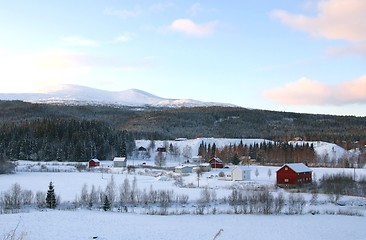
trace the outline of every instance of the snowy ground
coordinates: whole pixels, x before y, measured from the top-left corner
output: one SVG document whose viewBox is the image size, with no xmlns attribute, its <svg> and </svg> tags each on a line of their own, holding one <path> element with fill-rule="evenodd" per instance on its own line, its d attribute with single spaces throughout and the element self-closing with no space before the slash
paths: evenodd
<svg viewBox="0 0 366 240">
<path fill-rule="evenodd" d="M 217 239 L 224 240 L 247 239 L 266 240 L 270 239 L 323 240 L 329 239 L 336 240 L 350 239 L 355 240 L 366 240 L 366 233 L 364 229 L 366 222 L 366 217 L 315 215 L 287 216 L 289 215 L 274 216 L 252 215 L 210 215 L 200 216 L 194 215 L 172 216 L 156 216 L 132 214 L 125 214 L 113 212 L 100 212 L 84 210 L 76 211 L 57 211 L 37 212 L 7 215 L 0 216 L 0 237 L 3 232 L 8 232 L 20 222 L 18 232 L 25 233 L 25 239 L 48 240 L 91 239 L 96 236 L 100 239 L 106 240 L 125 239 L 134 240 L 132 239 L 196 240 L 214 239 L 215 235 L 220 229 L 224 230 Z"/>
<path fill-rule="evenodd" d="M 364 228 L 366 221 L 366 217 L 330 215 L 312 215 L 308 213 L 314 206 L 307 205 L 303 215 L 291 216 L 286 214 L 265 216 L 261 215 L 235 215 L 231 214 L 207 215 L 152 216 L 141 213 L 123 213 L 81 209 L 74 211 L 51 210 L 43 211 L 32 209 L 24 213 L 0 215 L 0 239 L 19 223 L 17 232 L 26 234 L 25 239 L 92 239 L 95 235 L 100 239 L 212 239 L 220 229 L 224 230 L 218 239 L 288 239 L 293 238 L 301 240 L 306 239 L 366 239 L 366 232 Z M 190 203 L 196 201 L 200 196 L 200 192 L 203 186 L 207 186 L 211 189 L 215 189 L 218 198 L 228 196 L 231 192 L 230 187 L 236 184 L 247 185 L 274 185 L 278 167 L 256 166 L 250 166 L 252 182 L 237 182 L 218 180 L 217 175 L 220 170 L 214 170 L 203 175 L 200 181 L 201 188 L 179 188 L 174 185 L 174 180 L 168 177 L 174 173 L 167 173 L 163 171 L 139 169 L 133 175 L 119 169 L 113 169 L 110 173 L 92 172 L 79 172 L 72 170 L 71 166 L 57 166 L 60 171 L 44 172 L 19 172 L 9 175 L 0 175 L 0 193 L 9 189 L 13 183 L 17 183 L 24 189 L 46 192 L 50 180 L 54 182 L 56 194 L 61 195 L 61 201 L 73 201 L 79 196 L 83 185 L 87 184 L 89 191 L 92 185 L 103 190 L 113 176 L 117 186 L 121 184 L 127 176 L 131 183 L 135 176 L 139 190 L 147 189 L 151 186 L 155 189 L 171 189 L 177 194 L 188 194 Z M 315 208 L 323 210 L 353 209 L 365 214 L 366 210 L 365 199 L 357 197 L 342 197 L 341 201 L 346 202 L 346 206 L 342 206 L 326 203 L 327 199 L 326 195 L 319 195 L 320 204 Z M 317 180 L 324 174 L 340 172 L 354 174 L 358 178 L 366 176 L 366 169 L 341 169 L 313 168 Z M 182 178 L 185 184 L 197 186 L 196 174 L 191 174 Z M 168 176 L 167 181 L 159 181 L 161 175 Z M 30 162 L 20 162 L 20 166 L 26 166 Z M 310 199 L 310 194 L 304 194 L 305 198 Z M 254 175 L 258 168 L 259 176 Z M 36 162 L 35 166 L 39 166 Z"/>
</svg>

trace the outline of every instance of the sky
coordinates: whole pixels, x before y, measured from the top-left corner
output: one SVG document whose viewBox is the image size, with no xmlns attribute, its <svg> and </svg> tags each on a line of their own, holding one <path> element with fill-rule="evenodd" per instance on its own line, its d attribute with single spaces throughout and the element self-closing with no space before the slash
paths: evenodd
<svg viewBox="0 0 366 240">
<path fill-rule="evenodd" d="M 155 0 L 138 1 L 134 0 L 88 0 L 40 1 L 18 0 L 14 1 L 0 0 L 0 93 L 36 92 L 54 84 L 74 84 L 112 91 L 121 91 L 133 88 L 142 90 L 164 98 L 189 99 L 211 102 L 231 103 L 242 107 L 278 111 L 324 114 L 366 116 L 366 0 L 288 0 L 264 1 L 251 0 L 230 2 L 215 0 L 192 1 L 188 0 L 173 1 Z"/>
</svg>

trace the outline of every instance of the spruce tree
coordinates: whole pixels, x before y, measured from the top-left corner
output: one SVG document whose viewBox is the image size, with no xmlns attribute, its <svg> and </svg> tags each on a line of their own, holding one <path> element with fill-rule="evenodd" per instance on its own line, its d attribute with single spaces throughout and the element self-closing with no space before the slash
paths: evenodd
<svg viewBox="0 0 366 240">
<path fill-rule="evenodd" d="M 50 181 L 49 186 L 49 190 L 48 188 L 46 199 L 46 203 L 47 207 L 53 209 L 55 208 L 57 203 L 56 202 L 56 197 L 54 191 L 54 187 L 52 181 Z"/>
<path fill-rule="evenodd" d="M 126 143 L 124 139 L 121 144 L 120 155 L 122 157 L 126 157 L 127 156 Z"/>
<path fill-rule="evenodd" d="M 104 199 L 103 206 L 103 210 L 106 211 L 110 210 L 111 208 L 111 204 L 106 194 Z"/>
</svg>

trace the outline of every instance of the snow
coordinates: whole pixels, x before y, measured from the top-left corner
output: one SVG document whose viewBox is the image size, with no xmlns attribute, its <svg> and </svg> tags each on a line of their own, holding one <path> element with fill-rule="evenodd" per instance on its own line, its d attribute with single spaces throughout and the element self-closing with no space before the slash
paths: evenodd
<svg viewBox="0 0 366 240">
<path fill-rule="evenodd" d="M 9 93 L 10 94 L 0 93 L 0 100 L 20 100 L 37 103 L 50 103 L 73 104 L 107 104 L 142 107 L 146 105 L 149 105 L 161 107 L 184 107 L 207 106 L 222 106 L 233 107 L 233 104 L 206 102 L 188 99 L 170 99 L 159 97 L 144 91 L 136 89 L 130 89 L 123 91 L 107 91 L 83 86 L 68 84 L 58 84 L 60 85 L 55 85 L 42 89 L 37 93 L 19 93 L 15 94 Z"/>
<path fill-rule="evenodd" d="M 219 230 L 224 229 L 217 239 L 224 240 L 248 239 L 265 240 L 271 239 L 322 240 L 326 239 L 339 240 L 347 239 L 358 240 L 366 240 L 366 233 L 364 229 L 366 218 L 361 217 L 319 215 L 310 215 L 292 216 L 284 215 L 278 216 L 244 215 L 207 215 L 203 216 L 193 215 L 169 216 L 156 216 L 110 212 L 103 212 L 83 210 L 77 211 L 55 211 L 37 212 L 7 215 L 2 215 L 0 219 L 0 235 L 11 230 L 20 222 L 18 232 L 24 232 L 27 239 L 47 240 L 52 239 L 56 240 L 75 239 L 91 239 L 95 237 L 103 240 L 124 239 L 135 240 L 140 239 L 193 240 L 212 239 Z"/>
<path fill-rule="evenodd" d="M 81 209 L 70 210 L 26 209 L 22 213 L 0 215 L 0 238 L 13 229 L 19 222 L 18 233 L 25 232 L 25 239 L 91 239 L 96 236 L 100 239 L 176 239 L 212 239 L 220 229 L 224 230 L 217 239 L 293 239 L 330 239 L 334 240 L 347 239 L 366 239 L 366 233 L 363 229 L 366 223 L 366 216 L 358 216 L 327 215 L 326 212 L 336 212 L 340 209 L 346 211 L 355 211 L 365 215 L 366 198 L 352 196 L 342 196 L 338 205 L 329 203 L 327 195 L 319 194 L 318 199 L 318 205 L 313 206 L 308 203 L 305 207 L 304 215 L 241 215 L 227 214 L 223 211 L 216 215 L 212 214 L 202 216 L 193 214 L 160 216 L 147 214 L 139 208 L 131 210 L 127 213 L 120 213 L 116 209 L 112 212 L 106 212 L 95 209 L 91 210 Z M 181 174 L 184 184 L 192 187 L 188 188 L 176 187 L 173 177 L 178 174 L 169 171 L 137 168 L 136 172 L 127 174 L 127 170 L 110 168 L 113 162 L 101 160 L 102 167 L 83 172 L 77 172 L 76 163 L 41 162 L 19 161 L 16 174 L 0 175 L 0 193 L 8 190 L 14 183 L 18 183 L 22 189 L 46 192 L 50 180 L 54 183 L 56 195 L 61 196 L 61 202 L 72 202 L 80 196 L 82 186 L 86 184 L 89 192 L 92 185 L 103 190 L 113 177 L 118 188 L 127 177 L 131 183 L 135 177 L 137 181 L 137 187 L 140 191 L 152 187 L 156 190 L 173 190 L 176 195 L 184 194 L 189 196 L 189 202 L 185 208 L 191 208 L 200 198 L 202 189 L 206 187 L 217 192 L 217 198 L 229 197 L 232 187 L 251 187 L 256 188 L 263 185 L 269 186 L 274 195 L 282 192 L 287 198 L 290 193 L 282 189 L 275 189 L 276 171 L 281 167 L 251 165 L 240 168 L 250 170 L 251 181 L 241 181 L 237 182 L 220 180 L 218 176 L 222 169 L 214 169 L 202 175 L 199 182 L 201 188 L 197 188 L 197 174 Z M 230 144 L 239 144 L 242 139 L 224 139 L 200 138 L 198 139 L 181 139 L 181 141 L 155 141 L 156 148 L 172 143 L 182 151 L 189 146 L 193 154 L 198 152 L 198 148 L 202 141 L 211 146 L 214 142 L 218 148 Z M 366 176 L 366 169 L 322 168 L 310 168 L 313 172 L 313 180 L 318 181 L 324 174 L 340 173 L 353 174 L 358 180 Z M 320 142 L 314 145 L 316 151 L 335 152 L 341 156 L 344 149 L 329 143 Z M 145 162 L 145 165 L 154 165 L 153 155 L 150 159 L 128 159 L 129 163 L 137 166 Z M 258 143 L 269 140 L 262 139 L 243 139 L 243 144 Z M 137 140 L 136 146 L 149 147 L 150 140 Z M 178 166 L 181 161 L 173 159 L 169 159 L 167 166 Z M 311 195 L 303 193 L 304 198 L 309 202 Z M 312 215 L 308 213 L 314 210 L 318 211 L 322 214 Z"/>
<path fill-rule="evenodd" d="M 286 164 L 286 166 L 287 166 L 293 170 L 297 173 L 307 172 L 311 172 L 311 169 L 307 167 L 307 166 L 302 163 L 293 163 L 289 164 Z"/>
<path fill-rule="evenodd" d="M 358 197 L 341 197 L 347 206 L 342 207 L 332 204 L 325 204 L 327 197 L 319 193 L 319 206 L 306 206 L 305 215 L 295 216 L 282 214 L 278 215 L 236 215 L 232 214 L 204 215 L 171 215 L 167 216 L 147 215 L 137 210 L 128 213 L 112 212 L 78 209 L 73 211 L 55 210 L 45 210 L 41 211 L 34 209 L 21 213 L 0 215 L 0 237 L 11 230 L 19 223 L 18 233 L 26 232 L 26 239 L 92 239 L 95 235 L 100 239 L 178 239 L 212 239 L 220 229 L 224 230 L 218 239 L 287 239 L 294 238 L 299 240 L 306 239 L 351 239 L 355 240 L 366 239 L 366 232 L 362 230 L 366 222 L 366 217 L 333 215 L 312 215 L 307 213 L 313 208 L 332 211 L 342 208 L 348 210 L 360 210 L 364 212 L 365 201 Z M 20 172 L 9 175 L 0 175 L 0 192 L 5 191 L 14 183 L 19 183 L 22 189 L 29 189 L 34 192 L 47 190 L 49 181 L 54 182 L 56 194 L 61 195 L 61 201 L 72 201 L 80 194 L 83 184 L 87 184 L 89 191 L 92 184 L 104 190 L 112 176 L 118 187 L 126 177 L 132 182 L 133 178 L 137 178 L 137 186 L 140 190 L 147 189 L 151 186 L 155 189 L 173 190 L 177 194 L 188 194 L 190 203 L 199 199 L 201 188 L 180 188 L 175 186 L 173 181 L 162 171 L 138 169 L 136 173 L 130 174 L 124 173 L 76 172 Z M 244 186 L 267 185 L 272 186 L 275 182 L 275 172 L 279 167 L 255 166 L 247 166 L 242 168 L 251 170 L 251 181 L 247 182 L 222 181 L 216 177 L 221 170 L 213 170 L 203 175 L 200 181 L 200 186 L 215 189 L 218 198 L 227 197 L 231 192 L 230 188 L 234 186 Z M 340 172 L 353 173 L 354 169 L 320 168 L 312 168 L 318 178 L 324 174 Z M 183 175 L 184 183 L 192 183 L 195 187 L 197 182 L 196 175 L 192 174 Z M 358 177 L 366 176 L 366 169 L 355 169 Z M 311 194 L 303 194 L 307 200 L 311 199 Z M 253 175 L 258 168 L 259 176 Z M 269 168 L 273 173 L 270 177 L 268 173 Z M 283 190 L 279 190 L 286 194 L 290 194 Z M 28 162 L 18 164 L 29 164 Z"/>
<path fill-rule="evenodd" d="M 155 149 L 159 147 L 169 147 L 171 143 L 173 146 L 178 148 L 180 153 L 186 152 L 190 152 L 191 157 L 195 156 L 198 152 L 199 147 L 202 142 L 206 143 L 207 145 L 211 145 L 215 144 L 218 149 L 222 148 L 226 146 L 233 145 L 239 145 L 241 141 L 245 145 L 250 145 L 259 144 L 264 142 L 268 143 L 273 141 L 265 139 L 248 139 L 214 138 L 206 138 L 186 139 L 182 139 L 178 138 L 178 140 L 155 140 Z M 294 145 L 313 144 L 315 153 L 319 156 L 324 157 L 326 154 L 329 158 L 329 161 L 333 160 L 337 160 L 347 155 L 352 156 L 350 155 L 359 154 L 359 151 L 352 149 L 348 151 L 341 147 L 333 143 L 324 142 L 320 141 L 289 141 L 289 143 Z M 147 150 L 151 143 L 151 140 L 145 140 L 135 140 L 136 148 L 143 147 Z M 151 158 L 148 160 L 154 160 L 155 156 L 154 154 L 151 154 Z M 176 159 L 180 161 L 184 159 Z M 156 151 L 154 149 L 153 153 Z"/>
</svg>

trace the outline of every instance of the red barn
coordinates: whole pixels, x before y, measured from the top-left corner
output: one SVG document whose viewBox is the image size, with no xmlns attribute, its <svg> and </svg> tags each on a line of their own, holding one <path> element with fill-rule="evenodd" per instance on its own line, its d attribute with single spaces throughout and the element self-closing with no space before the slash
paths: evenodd
<svg viewBox="0 0 366 240">
<path fill-rule="evenodd" d="M 100 166 L 100 161 L 97 159 L 92 159 L 90 160 L 89 160 L 88 164 L 89 168 Z"/>
<path fill-rule="evenodd" d="M 211 168 L 223 168 L 223 164 L 222 160 L 217 157 L 214 157 L 209 160 L 209 164 L 211 165 Z"/>
<path fill-rule="evenodd" d="M 289 186 L 294 186 L 309 183 L 313 182 L 312 181 L 312 170 L 302 163 L 293 163 L 289 164 L 286 164 L 279 169 L 276 173 L 277 175 L 277 185 L 288 187 Z"/>
</svg>

